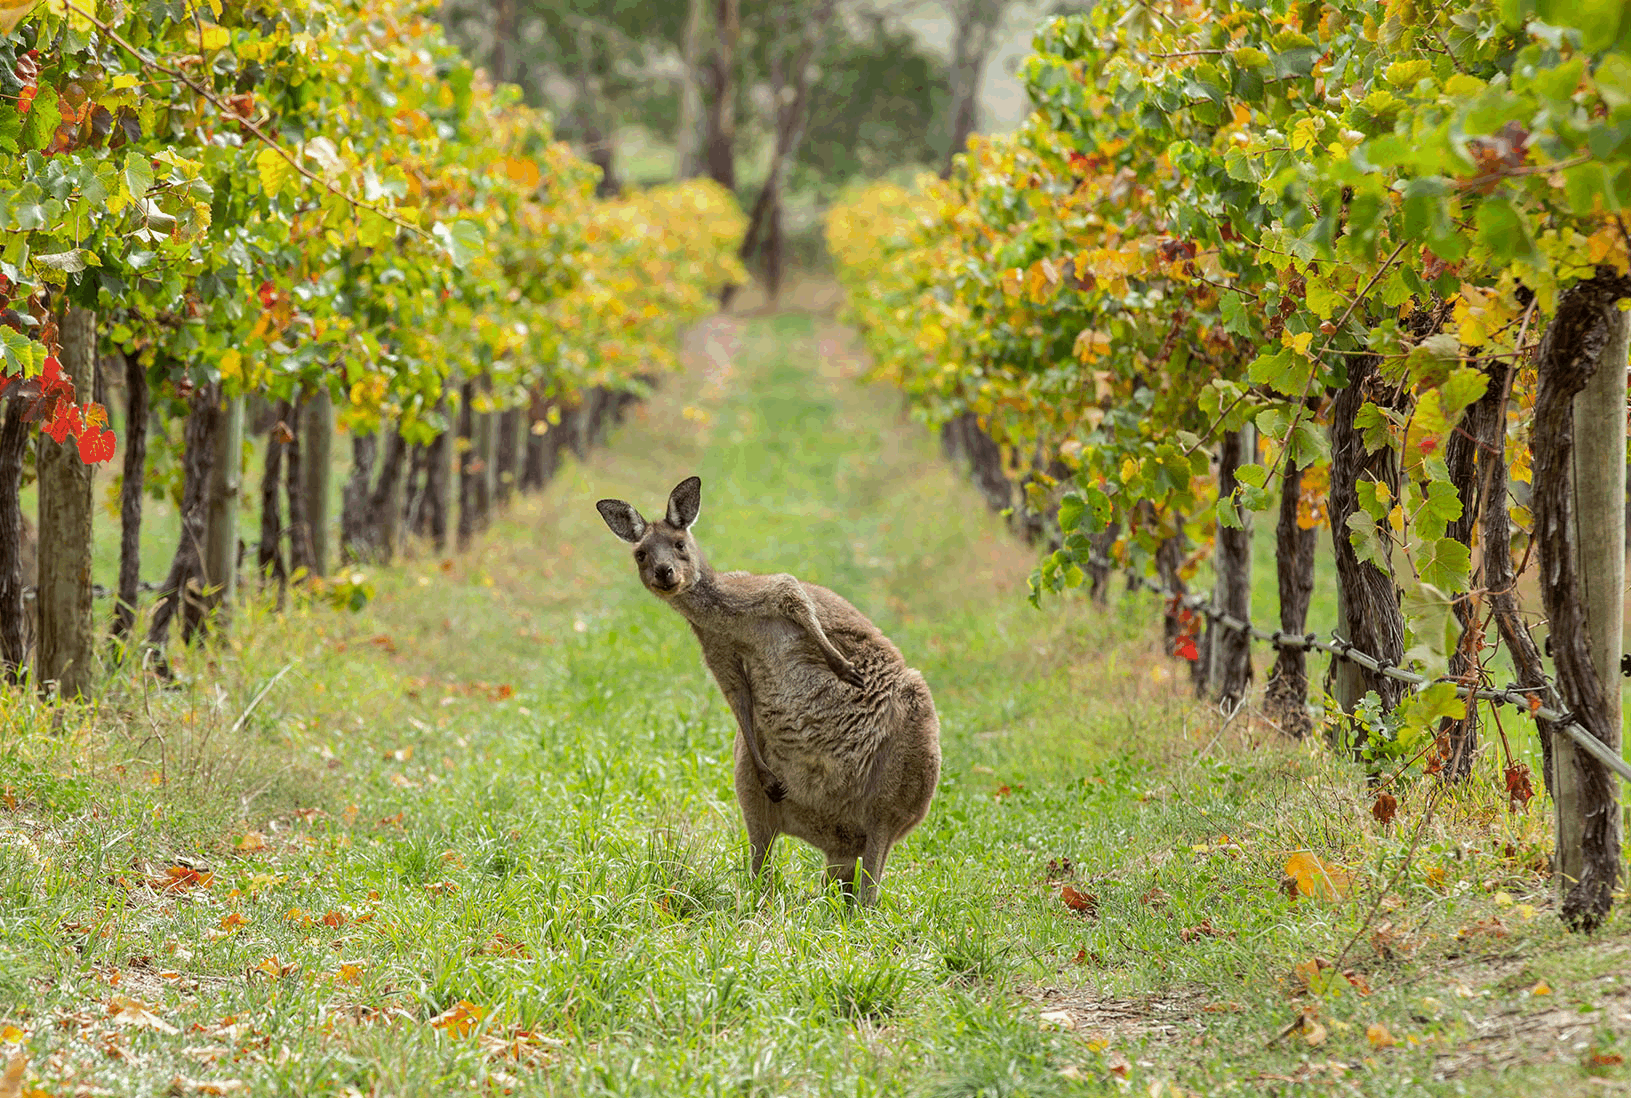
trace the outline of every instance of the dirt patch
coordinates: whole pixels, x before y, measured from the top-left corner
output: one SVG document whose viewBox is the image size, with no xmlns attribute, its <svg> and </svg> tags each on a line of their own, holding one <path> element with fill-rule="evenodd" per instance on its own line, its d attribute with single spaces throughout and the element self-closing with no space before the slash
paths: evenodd
<svg viewBox="0 0 1631 1098">
<path fill-rule="evenodd" d="M 1088 988 L 1064 989 L 1041 987 L 1021 992 L 1021 996 L 1041 1011 L 1044 1023 L 1080 1033 L 1087 1039 L 1149 1039 L 1160 1043 L 1195 1037 L 1206 1008 L 1213 999 L 1205 989 L 1194 987 L 1177 987 L 1142 996 L 1121 998 L 1100 995 Z"/>
</svg>

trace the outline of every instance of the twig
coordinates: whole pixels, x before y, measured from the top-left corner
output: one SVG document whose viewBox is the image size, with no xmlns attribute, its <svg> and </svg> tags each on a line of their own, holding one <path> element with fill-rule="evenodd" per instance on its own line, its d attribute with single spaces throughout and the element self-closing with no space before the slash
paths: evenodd
<svg viewBox="0 0 1631 1098">
<path fill-rule="evenodd" d="M 357 209 L 376 214 L 395 225 L 428 239 L 429 235 L 424 229 L 403 219 L 391 212 L 353 197 L 308 169 L 278 141 L 263 130 L 259 124 L 238 112 L 218 97 L 212 90 L 189 77 L 182 70 L 168 66 L 144 54 L 109 25 L 70 0 L 62 0 L 64 7 L 92 23 L 116 44 L 131 54 L 144 67 L 160 72 L 184 84 L 209 102 L 226 117 L 240 124 L 287 163 L 304 178 L 328 191 Z"/>
<path fill-rule="evenodd" d="M 1333 968 L 1340 973 L 1343 963 L 1359 939 L 1371 926 L 1385 899 L 1404 872 L 1412 862 L 1422 836 L 1440 797 L 1443 786 L 1435 785 L 1430 792 L 1427 807 L 1412 837 L 1411 844 L 1392 877 L 1383 888 L 1378 891 L 1376 898 L 1362 923 L 1344 947 L 1334 963 Z"/>
<path fill-rule="evenodd" d="M 254 711 L 272 687 L 294 666 L 295 661 L 291 660 L 287 663 L 270 678 L 257 693 L 231 727 L 228 735 L 235 735 Z"/>
</svg>

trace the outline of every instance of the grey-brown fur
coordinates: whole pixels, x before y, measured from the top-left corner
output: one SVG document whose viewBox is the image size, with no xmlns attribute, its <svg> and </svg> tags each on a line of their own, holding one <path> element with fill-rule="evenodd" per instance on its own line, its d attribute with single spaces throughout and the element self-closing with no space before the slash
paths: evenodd
<svg viewBox="0 0 1631 1098">
<path fill-rule="evenodd" d="M 672 490 L 664 519 L 649 523 L 624 500 L 600 500 L 596 506 L 613 532 L 633 546 L 640 577 L 645 586 L 688 620 L 702 647 L 704 658 L 738 721 L 733 779 L 752 848 L 752 874 L 759 876 L 776 835 L 787 832 L 825 852 L 828 875 L 863 904 L 872 904 L 891 848 L 926 816 L 939 774 L 938 718 L 925 680 L 867 618 L 834 592 L 785 574 L 717 573 L 707 564 L 690 530 L 700 509 L 700 479 L 692 476 Z M 858 859 L 866 871 L 856 880 Z"/>
</svg>

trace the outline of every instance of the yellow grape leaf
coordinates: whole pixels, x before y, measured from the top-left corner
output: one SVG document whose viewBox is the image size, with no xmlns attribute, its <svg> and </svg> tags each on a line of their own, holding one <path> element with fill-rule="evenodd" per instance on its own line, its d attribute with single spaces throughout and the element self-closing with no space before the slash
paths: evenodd
<svg viewBox="0 0 1631 1098">
<path fill-rule="evenodd" d="M 1001 280 L 1001 288 L 1006 298 L 1016 299 L 1020 297 L 1024 288 L 1024 272 L 1019 268 L 1013 268 L 1003 273 Z"/>
<path fill-rule="evenodd" d="M 1542 996 L 1552 994 L 1552 990 L 1548 983 L 1544 980 L 1539 980 L 1530 990 L 1531 996 Z"/>
<path fill-rule="evenodd" d="M 242 354 L 235 348 L 230 348 L 223 354 L 219 364 L 220 373 L 223 380 L 237 379 L 242 377 Z"/>
<path fill-rule="evenodd" d="M 1110 338 L 1108 334 L 1085 328 L 1076 338 L 1073 348 L 1076 357 L 1082 364 L 1088 364 L 1107 354 L 1110 347 Z"/>
<path fill-rule="evenodd" d="M 342 962 L 338 968 L 337 979 L 340 983 L 349 984 L 355 984 L 360 982 L 363 972 L 363 964 L 351 962 Z"/>
<path fill-rule="evenodd" d="M 1385 1026 L 1379 1023 L 1373 1023 L 1366 1028 L 1366 1037 L 1372 1049 L 1379 1049 L 1391 1047 L 1397 1044 L 1397 1040 L 1390 1033 Z"/>
<path fill-rule="evenodd" d="M 287 183 L 297 175 L 296 171 L 280 153 L 269 147 L 261 150 L 256 156 L 255 160 L 257 172 L 262 188 L 268 196 L 275 196 L 281 193 Z"/>
<path fill-rule="evenodd" d="M 0 1042 L 16 1044 L 26 1040 L 27 1034 L 15 1025 L 7 1025 L 0 1029 Z"/>
<path fill-rule="evenodd" d="M 267 844 L 264 834 L 255 831 L 251 831 L 246 833 L 237 845 L 238 849 L 247 852 L 252 852 L 265 849 Z"/>
<path fill-rule="evenodd" d="M 1296 882 L 1299 894 L 1328 901 L 1333 901 L 1347 896 L 1351 890 L 1352 884 L 1351 876 L 1347 870 L 1332 863 L 1327 863 L 1309 851 L 1297 851 L 1288 857 L 1283 871 Z"/>
<path fill-rule="evenodd" d="M 197 38 L 202 52 L 209 52 L 221 49 L 229 43 L 230 35 L 226 29 L 212 24 L 203 24 L 198 32 Z"/>
<path fill-rule="evenodd" d="M 507 158 L 503 161 L 505 173 L 511 180 L 523 188 L 529 190 L 535 189 L 541 181 L 542 175 L 538 166 L 534 161 L 524 158 Z"/>
</svg>

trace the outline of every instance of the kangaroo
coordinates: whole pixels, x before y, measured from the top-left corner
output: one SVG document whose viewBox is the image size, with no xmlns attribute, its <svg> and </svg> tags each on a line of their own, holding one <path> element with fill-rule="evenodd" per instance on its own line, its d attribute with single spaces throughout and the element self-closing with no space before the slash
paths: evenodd
<svg viewBox="0 0 1631 1098">
<path fill-rule="evenodd" d="M 874 903 L 891 848 L 925 817 L 938 780 L 940 763 L 937 713 L 924 678 L 865 616 L 834 591 L 787 576 L 713 571 L 690 531 L 700 512 L 701 480 L 693 475 L 672 490 L 664 519 L 650 523 L 624 500 L 599 500 L 597 508 L 615 535 L 632 545 L 642 584 L 690 622 L 708 666 L 736 719 L 734 783 L 751 847 L 751 875 L 758 880 L 776 836 L 786 832 L 825 853 L 827 879 L 838 881 L 846 897 L 865 906 Z"/>
</svg>

